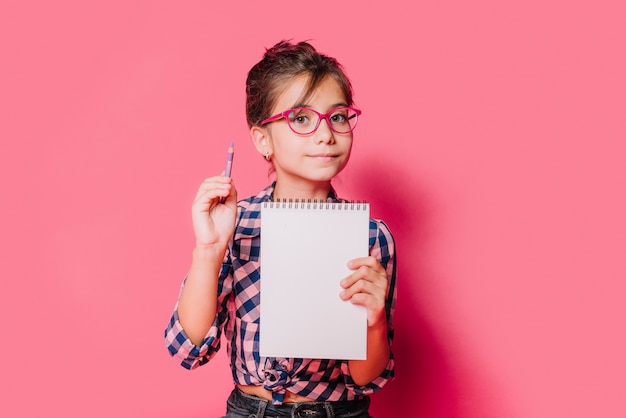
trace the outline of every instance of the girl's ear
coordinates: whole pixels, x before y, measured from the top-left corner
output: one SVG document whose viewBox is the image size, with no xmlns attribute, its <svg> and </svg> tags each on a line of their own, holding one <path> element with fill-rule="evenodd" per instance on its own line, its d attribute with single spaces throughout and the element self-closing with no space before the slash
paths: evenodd
<svg viewBox="0 0 626 418">
<path fill-rule="evenodd" d="M 250 135 L 253 142 L 258 152 L 267 159 L 272 155 L 272 151 L 271 142 L 268 134 L 267 129 L 257 126 L 253 126 L 250 130 Z"/>
</svg>

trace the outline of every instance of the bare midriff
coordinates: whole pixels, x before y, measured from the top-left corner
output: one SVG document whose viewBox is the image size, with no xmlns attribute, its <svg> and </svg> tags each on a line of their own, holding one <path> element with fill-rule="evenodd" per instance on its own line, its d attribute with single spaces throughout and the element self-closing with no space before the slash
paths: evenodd
<svg viewBox="0 0 626 418">
<path fill-rule="evenodd" d="M 238 388 L 243 392 L 249 395 L 251 395 L 267 400 L 272 401 L 272 392 L 266 389 L 261 386 L 253 385 L 237 385 Z M 284 398 L 283 403 L 311 402 L 315 402 L 313 399 L 296 394 L 286 389 Z"/>
</svg>

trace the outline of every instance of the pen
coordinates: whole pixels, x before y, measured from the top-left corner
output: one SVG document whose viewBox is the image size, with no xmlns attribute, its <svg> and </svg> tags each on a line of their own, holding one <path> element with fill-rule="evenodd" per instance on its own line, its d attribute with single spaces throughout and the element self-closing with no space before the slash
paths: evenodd
<svg viewBox="0 0 626 418">
<path fill-rule="evenodd" d="M 229 177 L 231 176 L 233 159 L 234 153 L 234 142 L 231 142 L 229 147 L 228 149 L 226 166 L 225 171 L 225 176 Z M 226 197 L 222 197 L 220 200 L 220 203 L 225 203 Z"/>
</svg>

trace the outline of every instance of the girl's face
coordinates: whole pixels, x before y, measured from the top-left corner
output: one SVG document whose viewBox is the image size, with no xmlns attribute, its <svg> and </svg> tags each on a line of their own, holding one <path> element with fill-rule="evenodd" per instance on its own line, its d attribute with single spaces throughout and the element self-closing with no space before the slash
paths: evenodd
<svg viewBox="0 0 626 418">
<path fill-rule="evenodd" d="M 308 135 L 299 135 L 292 131 L 288 124 L 287 120 L 283 118 L 258 129 L 255 142 L 261 153 L 269 152 L 277 177 L 277 190 L 280 186 L 281 193 L 278 198 L 286 192 L 293 197 L 321 197 L 325 199 L 331 179 L 339 173 L 346 165 L 350 156 L 353 134 L 339 134 L 331 130 L 326 120 L 322 119 L 316 131 Z M 331 77 L 326 77 L 313 92 L 306 103 L 298 103 L 306 87 L 308 76 L 300 76 L 293 80 L 280 95 L 271 114 L 273 115 L 295 107 L 304 107 L 311 108 L 322 114 L 339 106 L 347 106 L 346 100 L 338 83 Z M 309 192 L 309 196 L 303 196 L 306 192 Z M 323 192 L 324 196 L 316 196 Z"/>
</svg>

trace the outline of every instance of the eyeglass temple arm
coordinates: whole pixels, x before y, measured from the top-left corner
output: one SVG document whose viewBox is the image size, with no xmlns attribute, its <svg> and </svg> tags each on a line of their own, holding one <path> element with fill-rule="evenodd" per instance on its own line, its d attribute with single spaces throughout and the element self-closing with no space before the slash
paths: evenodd
<svg viewBox="0 0 626 418">
<path fill-rule="evenodd" d="M 280 114 L 278 114 L 271 117 L 262 121 L 261 122 L 260 124 L 261 126 L 269 123 L 280 119 L 285 117 L 282 113 Z"/>
</svg>

